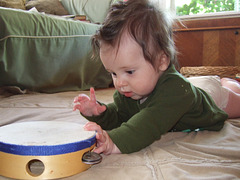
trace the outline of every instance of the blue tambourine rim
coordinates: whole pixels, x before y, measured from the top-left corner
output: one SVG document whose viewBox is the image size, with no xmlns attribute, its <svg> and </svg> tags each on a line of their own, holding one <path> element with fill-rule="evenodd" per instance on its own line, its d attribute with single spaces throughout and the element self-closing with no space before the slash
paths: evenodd
<svg viewBox="0 0 240 180">
<path fill-rule="evenodd" d="M 94 136 L 86 140 L 84 140 L 72 143 L 57 145 L 52 145 L 40 146 L 42 145 L 37 146 L 33 146 L 19 145 L 0 142 L 0 151 L 7 153 L 18 155 L 29 156 L 44 156 L 57 155 L 75 152 L 91 147 L 96 141 L 96 135 L 94 135 Z"/>
</svg>

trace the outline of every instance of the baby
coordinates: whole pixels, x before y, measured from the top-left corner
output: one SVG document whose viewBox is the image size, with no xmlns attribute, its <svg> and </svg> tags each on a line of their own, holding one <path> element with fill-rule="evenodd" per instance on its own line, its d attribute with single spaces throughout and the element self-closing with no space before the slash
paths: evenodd
<svg viewBox="0 0 240 180">
<path fill-rule="evenodd" d="M 175 49 L 172 32 L 172 19 L 163 12 L 157 9 L 146 0 L 127 0 L 129 1 L 113 4 L 103 24 L 97 33 L 92 37 L 92 44 L 95 54 L 100 56 L 102 62 L 106 70 L 111 74 L 116 90 L 113 103 L 107 105 L 97 102 L 93 88 L 90 89 L 90 97 L 81 94 L 73 100 L 75 103 L 74 110 L 79 110 L 83 116 L 87 118 L 90 122 L 85 125 L 85 130 L 96 130 L 97 147 L 94 151 L 97 153 L 109 154 L 114 153 L 130 153 L 138 151 L 148 146 L 160 138 L 164 134 L 170 131 L 182 131 L 187 129 L 192 130 L 197 129 L 219 131 L 223 126 L 225 121 L 228 117 L 227 113 L 218 107 L 210 95 L 203 90 L 193 85 L 176 70 L 174 64 L 177 63 Z M 228 103 L 224 109 L 228 110 Z M 229 102 L 231 101 L 229 92 Z M 240 104 L 240 98 L 237 103 Z"/>
</svg>

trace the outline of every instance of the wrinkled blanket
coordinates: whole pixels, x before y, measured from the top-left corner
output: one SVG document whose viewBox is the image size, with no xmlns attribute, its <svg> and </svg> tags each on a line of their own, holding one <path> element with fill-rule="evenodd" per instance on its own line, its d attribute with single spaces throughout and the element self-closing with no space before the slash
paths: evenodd
<svg viewBox="0 0 240 180">
<path fill-rule="evenodd" d="M 180 180 L 197 179 L 219 179 L 223 180 L 240 179 L 240 118 L 236 119 L 228 119 L 221 131 L 217 132 L 204 131 L 187 133 L 181 132 L 171 132 L 166 134 L 158 141 L 146 148 L 138 152 L 126 155 L 127 154 L 111 155 L 107 156 L 103 155 L 103 159 L 101 163 L 93 166 L 88 170 L 78 174 L 64 179 L 69 180 L 95 179 L 102 180 L 117 180 L 128 179 L 155 180 L 159 179 L 170 180 L 176 179 Z M 73 102 L 73 98 L 81 92 L 78 91 L 49 94 L 25 92 L 16 90 L 12 90 L 2 89 L 0 97 L 0 126 L 12 123 L 27 121 L 50 121 L 54 120 L 63 121 L 76 122 L 84 125 L 87 121 L 77 112 L 72 112 Z M 96 95 L 98 100 L 105 103 L 112 102 L 113 89 L 96 90 Z M 6 180 L 7 178 L 0 176 L 0 180 Z"/>
</svg>

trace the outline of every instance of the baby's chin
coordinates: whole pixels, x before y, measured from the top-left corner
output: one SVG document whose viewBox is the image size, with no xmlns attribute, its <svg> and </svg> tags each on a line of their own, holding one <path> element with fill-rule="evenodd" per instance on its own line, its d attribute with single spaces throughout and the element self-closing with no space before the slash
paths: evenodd
<svg viewBox="0 0 240 180">
<path fill-rule="evenodd" d="M 132 98 L 130 99 L 136 100 L 140 100 L 144 98 L 145 98 L 145 97 L 138 95 L 134 95 L 130 97 Z"/>
</svg>

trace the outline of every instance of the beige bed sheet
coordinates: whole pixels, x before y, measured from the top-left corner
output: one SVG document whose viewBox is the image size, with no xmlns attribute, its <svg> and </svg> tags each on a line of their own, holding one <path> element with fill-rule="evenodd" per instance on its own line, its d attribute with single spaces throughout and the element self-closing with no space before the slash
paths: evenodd
<svg viewBox="0 0 240 180">
<path fill-rule="evenodd" d="M 138 152 L 130 154 L 124 154 L 104 156 L 101 163 L 93 166 L 86 171 L 70 177 L 64 178 L 66 180 L 80 180 L 85 179 L 92 180 L 120 180 L 124 179 L 159 180 L 175 180 L 202 179 L 206 180 L 211 179 L 227 180 L 240 179 L 240 118 L 236 119 L 231 119 L 227 120 L 222 130 L 218 132 L 211 132 L 207 131 L 186 133 L 180 132 L 173 132 L 165 134 L 162 138 L 146 148 Z M 14 91 L 0 90 L 0 126 L 12 123 L 27 121 L 50 121 L 54 120 L 63 121 L 76 122 L 84 125 L 87 121 L 77 112 L 72 111 L 73 104 L 72 103 L 74 97 L 80 93 L 76 91 L 51 94 L 32 93 L 28 93 L 16 90 Z M 105 89 L 96 91 L 97 100 L 107 103 L 111 102 L 114 89 Z M 0 176 L 0 180 L 7 180 L 7 178 Z"/>
</svg>

